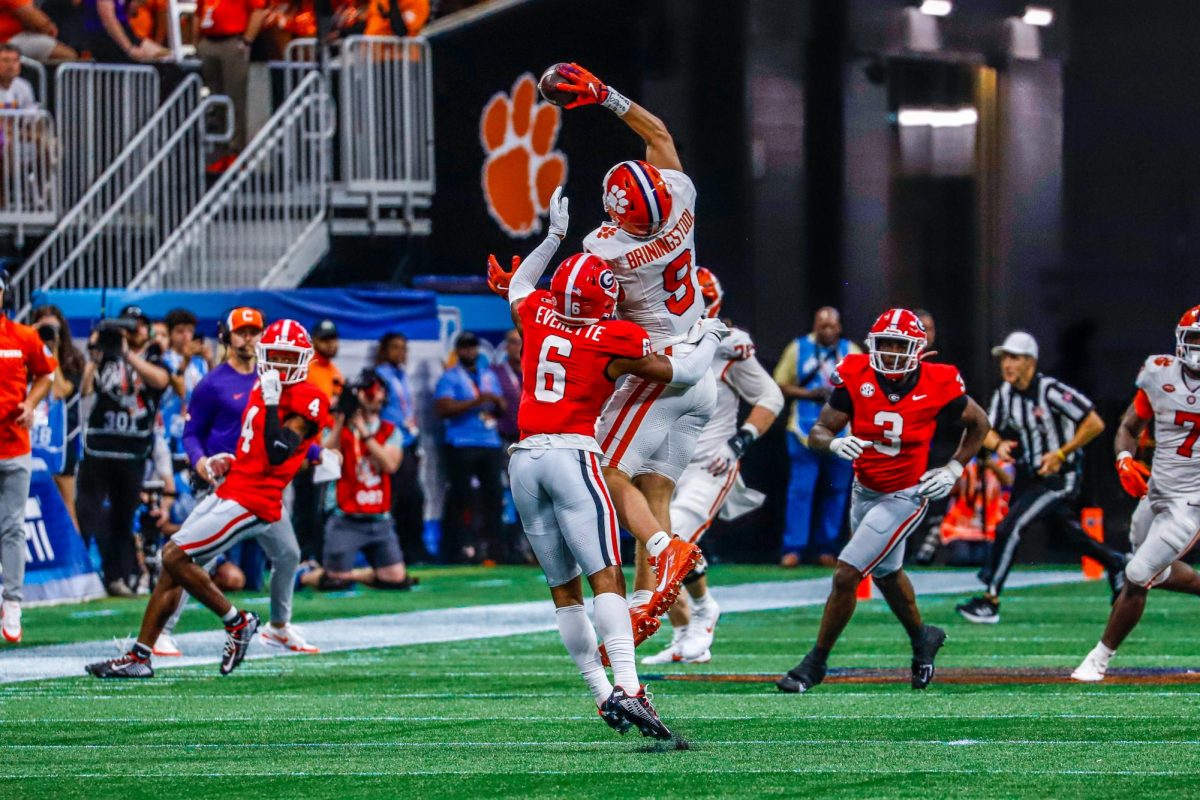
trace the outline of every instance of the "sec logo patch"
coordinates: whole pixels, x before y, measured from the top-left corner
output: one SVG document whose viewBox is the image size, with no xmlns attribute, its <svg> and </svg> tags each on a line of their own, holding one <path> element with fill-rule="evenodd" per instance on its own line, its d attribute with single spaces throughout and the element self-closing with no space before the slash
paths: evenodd
<svg viewBox="0 0 1200 800">
<path fill-rule="evenodd" d="M 860 392 L 863 397 L 871 397 L 875 394 L 875 389 L 874 385 L 868 383 L 864 383 L 860 388 Z"/>
<path fill-rule="evenodd" d="M 1168 393 L 1172 393 L 1176 391 L 1176 387 L 1173 385 L 1168 383 L 1163 385 L 1163 390 Z"/>
</svg>

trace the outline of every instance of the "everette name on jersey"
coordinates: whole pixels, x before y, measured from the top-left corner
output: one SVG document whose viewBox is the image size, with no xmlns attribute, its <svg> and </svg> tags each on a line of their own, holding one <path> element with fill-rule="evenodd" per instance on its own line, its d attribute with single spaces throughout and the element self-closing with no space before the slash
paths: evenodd
<svg viewBox="0 0 1200 800">
<path fill-rule="evenodd" d="M 1141 397 L 1135 400 L 1140 417 L 1149 418 L 1148 410 L 1154 416 L 1156 443 L 1149 486 L 1151 494 L 1166 497 L 1195 496 L 1200 499 L 1200 392 L 1200 382 L 1187 376 L 1179 359 L 1170 355 L 1157 355 L 1147 358 L 1136 380 L 1137 387 L 1150 406 L 1145 409 Z"/>
<path fill-rule="evenodd" d="M 694 231 L 696 191 L 691 179 L 684 173 L 669 169 L 660 169 L 661 174 L 671 193 L 671 213 L 662 230 L 652 238 L 635 237 L 612 224 L 603 224 L 584 239 L 584 249 L 604 259 L 612 269 L 624 294 L 618 306 L 618 317 L 640 325 L 649 335 L 655 352 L 685 340 L 688 331 L 703 314 L 704 303 L 694 271 L 695 263 Z"/>
</svg>

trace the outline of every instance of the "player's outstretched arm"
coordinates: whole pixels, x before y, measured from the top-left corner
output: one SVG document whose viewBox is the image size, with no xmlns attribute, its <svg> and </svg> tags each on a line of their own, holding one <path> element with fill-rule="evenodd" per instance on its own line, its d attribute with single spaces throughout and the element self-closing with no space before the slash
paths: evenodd
<svg viewBox="0 0 1200 800">
<path fill-rule="evenodd" d="M 549 221 L 547 238 L 523 261 L 517 256 L 512 257 L 512 271 L 505 271 L 493 255 L 489 254 L 487 275 L 488 285 L 493 292 L 509 300 L 511 317 L 518 330 L 524 330 L 520 315 L 520 307 L 525 298 L 535 290 L 537 282 L 541 279 L 551 259 L 564 239 L 569 223 L 569 199 L 562 196 L 563 187 L 559 186 L 552 195 L 549 204 Z"/>
<path fill-rule="evenodd" d="M 679 387 L 689 387 L 696 384 L 709 370 L 718 345 L 730 333 L 728 328 L 720 319 L 701 319 L 697 327 L 699 338 L 693 351 L 683 357 L 665 356 L 654 354 L 637 359 L 627 358 L 614 358 L 605 370 L 611 381 L 625 374 L 634 375 L 653 382 L 664 383 Z"/>
<path fill-rule="evenodd" d="M 573 63 L 560 67 L 560 74 L 566 79 L 555 88 L 577 95 L 575 100 L 566 106 L 568 109 L 591 104 L 600 104 L 617 114 L 646 144 L 646 161 L 655 167 L 683 171 L 671 134 L 662 120 L 606 84 L 585 68 Z"/>
</svg>

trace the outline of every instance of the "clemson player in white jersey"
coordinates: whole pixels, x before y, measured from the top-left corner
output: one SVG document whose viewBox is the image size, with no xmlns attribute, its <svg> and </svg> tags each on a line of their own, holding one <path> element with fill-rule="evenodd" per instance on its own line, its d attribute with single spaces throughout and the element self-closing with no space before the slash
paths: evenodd
<svg viewBox="0 0 1200 800">
<path fill-rule="evenodd" d="M 646 142 L 645 160 L 623 161 L 610 169 L 603 182 L 603 202 L 610 219 L 584 238 L 584 250 L 603 258 L 615 274 L 621 290 L 617 316 L 636 323 L 648 333 L 655 353 L 680 356 L 690 353 L 689 332 L 703 316 L 704 305 L 695 271 L 694 231 L 696 191 L 690 178 L 684 173 L 671 135 L 661 119 L 606 85 L 586 69 L 572 64 L 558 67 L 563 80 L 556 88 L 577 95 L 567 108 L 599 103 L 613 112 Z M 640 516 L 648 510 L 661 530 L 644 544 L 639 536 L 634 592 L 629 599 L 635 633 L 651 629 L 645 618 L 662 616 L 674 601 L 670 585 L 656 585 L 647 556 L 659 564 L 659 575 L 672 575 L 678 563 L 700 561 L 699 548 L 670 539 L 670 502 L 675 486 L 691 458 L 699 435 L 716 406 L 716 382 L 710 375 L 694 386 L 683 388 L 654 384 L 634 376 L 627 378 L 604 408 L 597 426 L 597 439 L 604 452 L 605 478 L 626 528 L 652 524 Z"/>
<path fill-rule="evenodd" d="M 1125 585 L 1113 605 L 1103 637 L 1072 674 L 1073 679 L 1086 682 L 1103 681 L 1111 657 L 1141 619 L 1150 587 L 1200 595 L 1200 574 L 1181 560 L 1200 537 L 1200 320 L 1200 304 L 1185 313 L 1176 328 L 1176 356 L 1160 355 L 1147 358 L 1136 381 L 1137 391 L 1133 402 L 1124 414 L 1115 437 L 1116 465 L 1124 490 L 1140 500 L 1131 520 L 1130 540 L 1134 553 L 1125 568 Z M 1137 438 L 1153 418 L 1156 441 L 1151 472 L 1133 458 Z"/>
<path fill-rule="evenodd" d="M 784 398 L 778 385 L 755 357 L 755 347 L 748 332 L 733 327 L 729 336 L 719 344 L 711 369 L 717 379 L 717 409 L 701 434 L 694 453 L 676 488 L 670 507 L 673 528 L 686 540 L 697 543 L 719 513 L 726 519 L 733 519 L 762 505 L 764 495 L 745 486 L 740 475 L 740 459 L 750 444 L 768 430 L 784 407 Z M 642 659 L 645 665 L 677 662 L 706 663 L 711 659 L 710 650 L 720 613 L 719 606 L 709 593 L 704 560 L 683 580 L 691 601 L 680 597 L 668 612 L 673 628 L 673 640 L 662 652 Z M 703 267 L 696 269 L 708 317 L 718 319 L 724 294 L 720 283 L 710 270 Z M 737 423 L 740 399 L 752 407 L 740 430 Z"/>
</svg>

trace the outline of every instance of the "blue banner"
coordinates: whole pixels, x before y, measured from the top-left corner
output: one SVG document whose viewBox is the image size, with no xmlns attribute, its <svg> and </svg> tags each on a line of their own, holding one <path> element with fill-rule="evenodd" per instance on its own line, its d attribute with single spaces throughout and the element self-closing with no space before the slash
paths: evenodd
<svg viewBox="0 0 1200 800">
<path fill-rule="evenodd" d="M 80 601 L 104 596 L 104 589 L 51 475 L 45 469 L 37 468 L 32 473 L 30 494 L 26 504 L 26 571 L 24 593 L 27 604 Z"/>
</svg>

